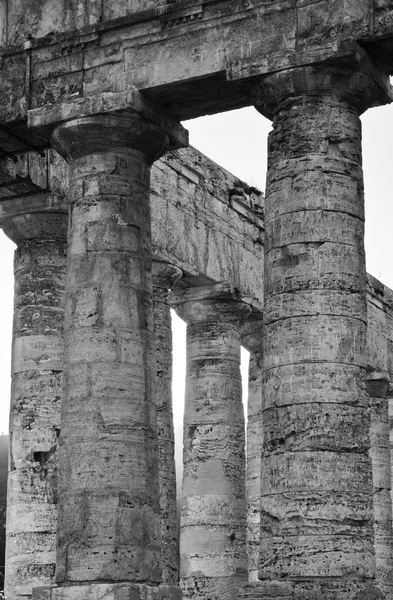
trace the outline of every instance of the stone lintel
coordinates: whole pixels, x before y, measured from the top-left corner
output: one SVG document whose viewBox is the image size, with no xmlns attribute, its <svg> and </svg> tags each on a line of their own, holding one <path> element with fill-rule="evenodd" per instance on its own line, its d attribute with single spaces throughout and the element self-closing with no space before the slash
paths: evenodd
<svg viewBox="0 0 393 600">
<path fill-rule="evenodd" d="M 80 98 L 62 103 L 55 104 L 28 111 L 28 126 L 30 130 L 38 130 L 41 136 L 47 139 L 49 145 L 51 133 L 59 125 L 67 121 L 99 115 L 115 116 L 139 115 L 151 123 L 160 127 L 167 133 L 170 144 L 169 149 L 176 149 L 188 146 L 188 132 L 176 119 L 164 113 L 160 107 L 156 107 L 152 102 L 145 99 L 135 88 L 123 92 L 115 93 L 108 92 L 89 97 Z"/>
<path fill-rule="evenodd" d="M 357 69 L 360 64 L 364 64 L 369 72 L 374 71 L 381 82 L 381 89 L 391 98 L 390 86 L 384 80 L 387 71 L 382 70 L 379 62 L 374 62 L 368 53 L 355 39 L 344 38 L 299 52 L 292 50 L 278 56 L 275 52 L 266 56 L 264 60 L 256 61 L 255 57 L 247 58 L 231 63 L 227 70 L 227 80 L 233 81 L 272 74 L 276 71 L 309 66 L 335 65 L 339 67 Z M 389 103 L 382 100 L 381 104 Z"/>
<path fill-rule="evenodd" d="M 0 200 L 39 192 L 48 189 L 48 162 L 49 158 L 46 152 L 43 157 L 34 152 L 27 152 L 17 156 L 0 158 Z"/>
<path fill-rule="evenodd" d="M 68 213 L 68 206 L 65 198 L 46 191 L 40 193 L 24 196 L 16 197 L 8 199 L 4 199 L 0 201 L 0 228 L 9 219 L 20 215 L 45 212 L 50 213 L 54 213 L 54 212 L 66 214 Z"/>
<path fill-rule="evenodd" d="M 143 584 L 119 583 L 104 583 L 102 584 L 96 584 L 76 585 L 64 587 L 40 587 L 33 590 L 32 600 L 136 600 L 182 600 L 182 591 L 178 587 L 162 585 L 154 587 Z"/>
<path fill-rule="evenodd" d="M 240 60 L 232 62 L 228 67 L 226 75 L 229 81 L 243 80 L 251 77 L 264 76 L 271 74 L 278 70 L 288 69 L 305 66 L 313 64 L 322 64 L 327 61 L 333 61 L 337 63 L 349 63 L 360 49 L 359 45 L 353 39 L 345 39 L 343 40 L 335 40 L 322 45 L 300 51 L 296 51 L 292 49 L 285 52 L 266 54 L 262 60 L 256 60 L 255 56 L 246 57 Z"/>
<path fill-rule="evenodd" d="M 367 292 L 369 300 L 375 302 L 379 306 L 388 312 L 393 306 L 393 291 L 373 276 L 367 273 Z"/>
<path fill-rule="evenodd" d="M 20 13 L 13 14 L 8 25 L 15 33 L 1 37 L 3 88 L 0 93 L 0 121 L 9 126 L 9 134 L 16 134 L 20 142 L 4 139 L 4 131 L 0 131 L 1 145 L 26 150 L 25 142 L 40 148 L 42 140 L 24 127 L 27 112 L 31 107 L 60 105 L 65 97 L 81 97 L 102 89 L 117 93 L 136 88 L 183 120 L 251 105 L 250 89 L 257 77 L 285 69 L 345 58 L 358 41 L 382 67 L 386 73 L 391 72 L 393 60 L 392 26 L 393 12 L 387 0 L 376 2 L 352 2 L 341 0 L 333 4 L 327 0 L 297 4 L 289 0 L 242 2 L 233 10 L 232 2 L 211 0 L 184 0 L 157 7 L 156 3 L 151 3 L 151 8 L 112 19 L 112 10 L 99 22 L 88 24 L 88 18 L 78 23 L 78 16 L 71 10 L 65 11 L 66 0 L 52 0 L 57 10 L 50 11 L 62 22 L 52 23 L 53 14 L 36 15 L 31 7 Z M 124 3 L 115 3 L 130 13 L 133 8 Z M 23 31 L 28 31 L 33 39 L 25 43 Z M 31 73 L 31 86 L 25 84 Z M 13 102 L 9 102 L 11 90 Z"/>
<path fill-rule="evenodd" d="M 183 0 L 158 7 L 153 2 L 151 10 L 131 14 L 112 20 L 105 15 L 101 22 L 84 27 L 84 23 L 78 23 L 78 30 L 71 10 L 63 31 L 50 24 L 51 17 L 46 15 L 44 30 L 40 29 L 40 17 L 35 18 L 31 7 L 12 27 L 15 34 L 2 49 L 4 89 L 0 93 L 0 121 L 10 129 L 6 137 L 0 131 L 0 144 L 6 149 L 19 152 L 26 149 L 25 142 L 41 149 L 44 139 L 25 128 L 27 110 L 38 106 L 50 108 L 62 103 L 65 98 L 77 98 L 79 102 L 102 88 L 114 94 L 137 89 L 181 119 L 187 119 L 251 105 L 250 92 L 256 78 L 285 69 L 335 60 L 345 60 L 353 52 L 361 52 L 358 40 L 387 74 L 392 70 L 392 11 L 386 0 L 379 0 L 378 7 L 365 2 L 352 4 L 343 0 L 333 4 L 327 0 L 297 5 L 290 1 L 240 3 L 234 12 L 230 2 Z M 25 29 L 36 39 L 16 43 Z M 57 18 L 66 2 L 58 0 Z M 8 102 L 11 89 L 14 101 Z M 19 139 L 6 139 L 11 134 Z M 30 85 L 25 85 L 31 73 Z M 381 1 L 386 4 L 381 12 Z M 46 28 L 49 35 L 42 35 Z M 369 25 L 375 21 L 375 28 Z"/>
</svg>

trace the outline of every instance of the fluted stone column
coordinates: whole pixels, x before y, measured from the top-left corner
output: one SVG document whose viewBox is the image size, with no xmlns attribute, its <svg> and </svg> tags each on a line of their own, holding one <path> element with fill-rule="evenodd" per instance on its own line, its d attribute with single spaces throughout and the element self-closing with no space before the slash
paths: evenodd
<svg viewBox="0 0 393 600">
<path fill-rule="evenodd" d="M 10 468 L 8 480 L 6 564 L 5 594 L 7 598 L 14 600 L 30 598 L 34 586 L 51 584 L 54 580 L 56 558 L 57 488 L 57 463 L 62 391 L 64 294 L 66 267 L 67 208 L 63 200 L 47 193 L 0 201 L 0 224 L 6 235 L 17 244 L 14 261 L 15 288 L 12 357 L 12 377 L 10 423 Z"/>
<path fill-rule="evenodd" d="M 364 212 L 360 114 L 378 100 L 388 82 L 368 65 L 364 68 L 353 63 L 348 66 L 314 66 L 295 68 L 266 76 L 255 91 L 255 105 L 261 113 L 273 119 L 273 129 L 269 136 L 268 168 L 265 211 L 264 358 L 264 389 L 261 515 L 261 536 L 259 578 L 265 583 L 249 585 L 243 595 L 267 599 L 277 598 L 338 600 L 373 599 L 384 597 L 375 584 L 372 465 L 369 450 L 370 416 L 364 382 L 366 355 L 366 279 L 364 245 Z"/>
<path fill-rule="evenodd" d="M 376 580 L 389 600 L 393 600 L 393 544 L 392 521 L 391 478 L 391 466 L 389 432 L 388 397 L 390 390 L 390 379 L 387 373 L 376 371 L 367 374 L 366 381 L 366 389 L 369 395 L 371 416 L 370 431 L 370 456 L 372 461 L 373 477 L 374 534 L 374 544 L 376 564 Z"/>
<path fill-rule="evenodd" d="M 86 598 L 109 600 L 124 598 L 181 598 L 180 588 L 162 586 L 162 566 L 158 486 L 156 410 L 152 398 L 152 382 L 154 371 L 149 184 L 150 164 L 168 148 L 168 137 L 161 127 L 151 124 L 137 115 L 88 117 L 68 122 L 58 127 L 53 134 L 53 146 L 69 163 L 71 208 L 67 268 L 65 331 L 65 395 L 63 403 L 60 458 L 58 547 L 56 580 L 58 587 L 51 590 L 37 589 L 34 597 L 59 600 Z"/>
<path fill-rule="evenodd" d="M 250 582 L 258 580 L 260 535 L 260 507 L 261 485 L 261 456 L 263 441 L 262 414 L 262 370 L 263 348 L 263 320 L 253 320 L 245 323 L 241 330 L 241 344 L 250 352 L 248 387 L 248 409 L 246 455 L 246 486 L 247 508 L 247 539 L 248 573 Z"/>
<path fill-rule="evenodd" d="M 214 287 L 195 288 L 173 294 L 171 300 L 179 315 L 187 324 L 187 364 L 184 424 L 183 478 L 180 543 L 180 576 L 185 599 L 230 600 L 236 598 L 237 587 L 247 579 L 246 536 L 247 517 L 245 491 L 245 438 L 240 367 L 240 327 L 243 320 L 250 312 L 250 308 L 227 293 L 219 294 Z"/>
<path fill-rule="evenodd" d="M 172 327 L 170 309 L 168 302 L 168 292 L 173 285 L 182 275 L 182 271 L 174 265 L 153 259 L 153 293 L 155 369 L 154 387 L 157 409 L 158 454 L 159 476 L 159 497 L 161 517 L 161 543 L 163 582 L 175 586 L 179 580 L 177 529 L 177 507 L 174 428 L 172 401 Z"/>
</svg>

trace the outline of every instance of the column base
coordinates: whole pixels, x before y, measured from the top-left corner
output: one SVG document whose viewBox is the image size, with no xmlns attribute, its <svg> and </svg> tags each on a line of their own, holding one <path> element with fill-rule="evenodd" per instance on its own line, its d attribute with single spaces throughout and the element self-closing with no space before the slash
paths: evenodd
<svg viewBox="0 0 393 600">
<path fill-rule="evenodd" d="M 180 587 L 161 585 L 155 587 L 143 584 L 123 583 L 118 583 L 88 584 L 65 586 L 67 587 L 40 587 L 33 589 L 32 600 L 182 600 L 182 592 Z"/>
<path fill-rule="evenodd" d="M 278 581 L 258 582 L 251 582 L 242 587 L 238 593 L 238 600 L 387 600 L 387 597 L 374 584 L 361 582 L 352 580 L 319 580 L 317 581 L 285 582 Z"/>
</svg>

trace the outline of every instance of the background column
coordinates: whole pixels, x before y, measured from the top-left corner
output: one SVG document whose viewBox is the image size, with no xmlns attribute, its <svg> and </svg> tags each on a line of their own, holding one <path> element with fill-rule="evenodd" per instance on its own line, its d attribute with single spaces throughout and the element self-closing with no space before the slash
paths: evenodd
<svg viewBox="0 0 393 600">
<path fill-rule="evenodd" d="M 161 543 L 163 578 L 163 582 L 172 585 L 176 585 L 179 579 L 178 556 L 177 523 L 175 450 L 174 427 L 172 401 L 172 326 L 170 310 L 168 303 L 168 291 L 172 286 L 182 275 L 182 271 L 173 265 L 153 259 L 153 295 L 154 329 L 155 367 L 154 387 L 157 409 L 158 458 L 159 464 L 159 492 L 161 532 Z"/>
<path fill-rule="evenodd" d="M 390 379 L 387 373 L 376 371 L 367 374 L 366 381 L 366 389 L 369 396 L 371 417 L 370 430 L 370 454 L 372 462 L 373 478 L 374 532 L 374 544 L 376 564 L 376 579 L 389 600 L 393 598 L 393 544 L 392 521 L 391 476 L 391 465 L 389 431 L 388 396 L 390 391 Z"/>
<path fill-rule="evenodd" d="M 266 582 L 258 588 L 263 598 L 313 598 L 344 600 L 384 598 L 375 583 L 372 463 L 369 454 L 370 413 L 364 383 L 366 352 L 366 279 L 364 245 L 364 213 L 360 114 L 375 102 L 386 81 L 378 87 L 378 74 L 352 64 L 350 68 L 337 66 L 296 68 L 267 76 L 254 93 L 257 109 L 274 120 L 270 135 L 265 213 L 264 362 L 264 389 L 260 559 L 259 578 Z"/>
<path fill-rule="evenodd" d="M 231 299 L 230 294 L 218 294 L 214 288 L 195 288 L 173 294 L 171 300 L 179 315 L 187 324 L 187 364 L 184 424 L 183 480 L 180 546 L 180 577 L 185 598 L 205 598 L 209 600 L 231 600 L 236 598 L 237 587 L 247 579 L 246 535 L 247 517 L 245 490 L 245 438 L 240 367 L 240 325 L 250 311 L 249 305 Z"/>
<path fill-rule="evenodd" d="M 245 323 L 241 330 L 241 344 L 250 352 L 249 367 L 248 394 L 247 434 L 246 451 L 246 486 L 247 508 L 247 547 L 249 580 L 254 581 L 258 580 L 260 533 L 261 463 L 261 455 L 263 443 L 262 410 L 262 370 L 263 348 L 263 320 L 253 320 Z"/>
<path fill-rule="evenodd" d="M 17 244 L 14 261 L 15 282 L 10 423 L 10 469 L 8 481 L 6 567 L 5 597 L 15 600 L 31 597 L 33 587 L 53 583 L 56 559 L 57 489 L 58 443 L 62 392 L 64 296 L 66 268 L 67 207 L 62 199 L 43 192 L 42 194 L 0 202 L 0 215 L 3 232 Z"/>
</svg>

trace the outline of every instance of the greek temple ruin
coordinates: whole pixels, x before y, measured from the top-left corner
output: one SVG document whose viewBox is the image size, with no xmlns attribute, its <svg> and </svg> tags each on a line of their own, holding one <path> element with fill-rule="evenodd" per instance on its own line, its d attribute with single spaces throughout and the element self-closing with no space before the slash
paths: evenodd
<svg viewBox="0 0 393 600">
<path fill-rule="evenodd" d="M 393 72 L 393 0 L 0 0 L 0 227 L 16 243 L 9 465 L 7 491 L 6 600 L 393 600 L 393 556 L 389 403 L 393 397 L 393 292 L 365 272 L 361 113 L 393 101 L 389 77 Z M 252 105 L 274 124 L 268 140 L 268 168 L 265 195 L 244 184 L 189 146 L 181 121 Z M 188 324 L 182 489 L 178 540 L 171 384 L 171 307 Z M 245 427 L 239 366 L 241 345 L 250 351 L 248 419 Z"/>
</svg>

